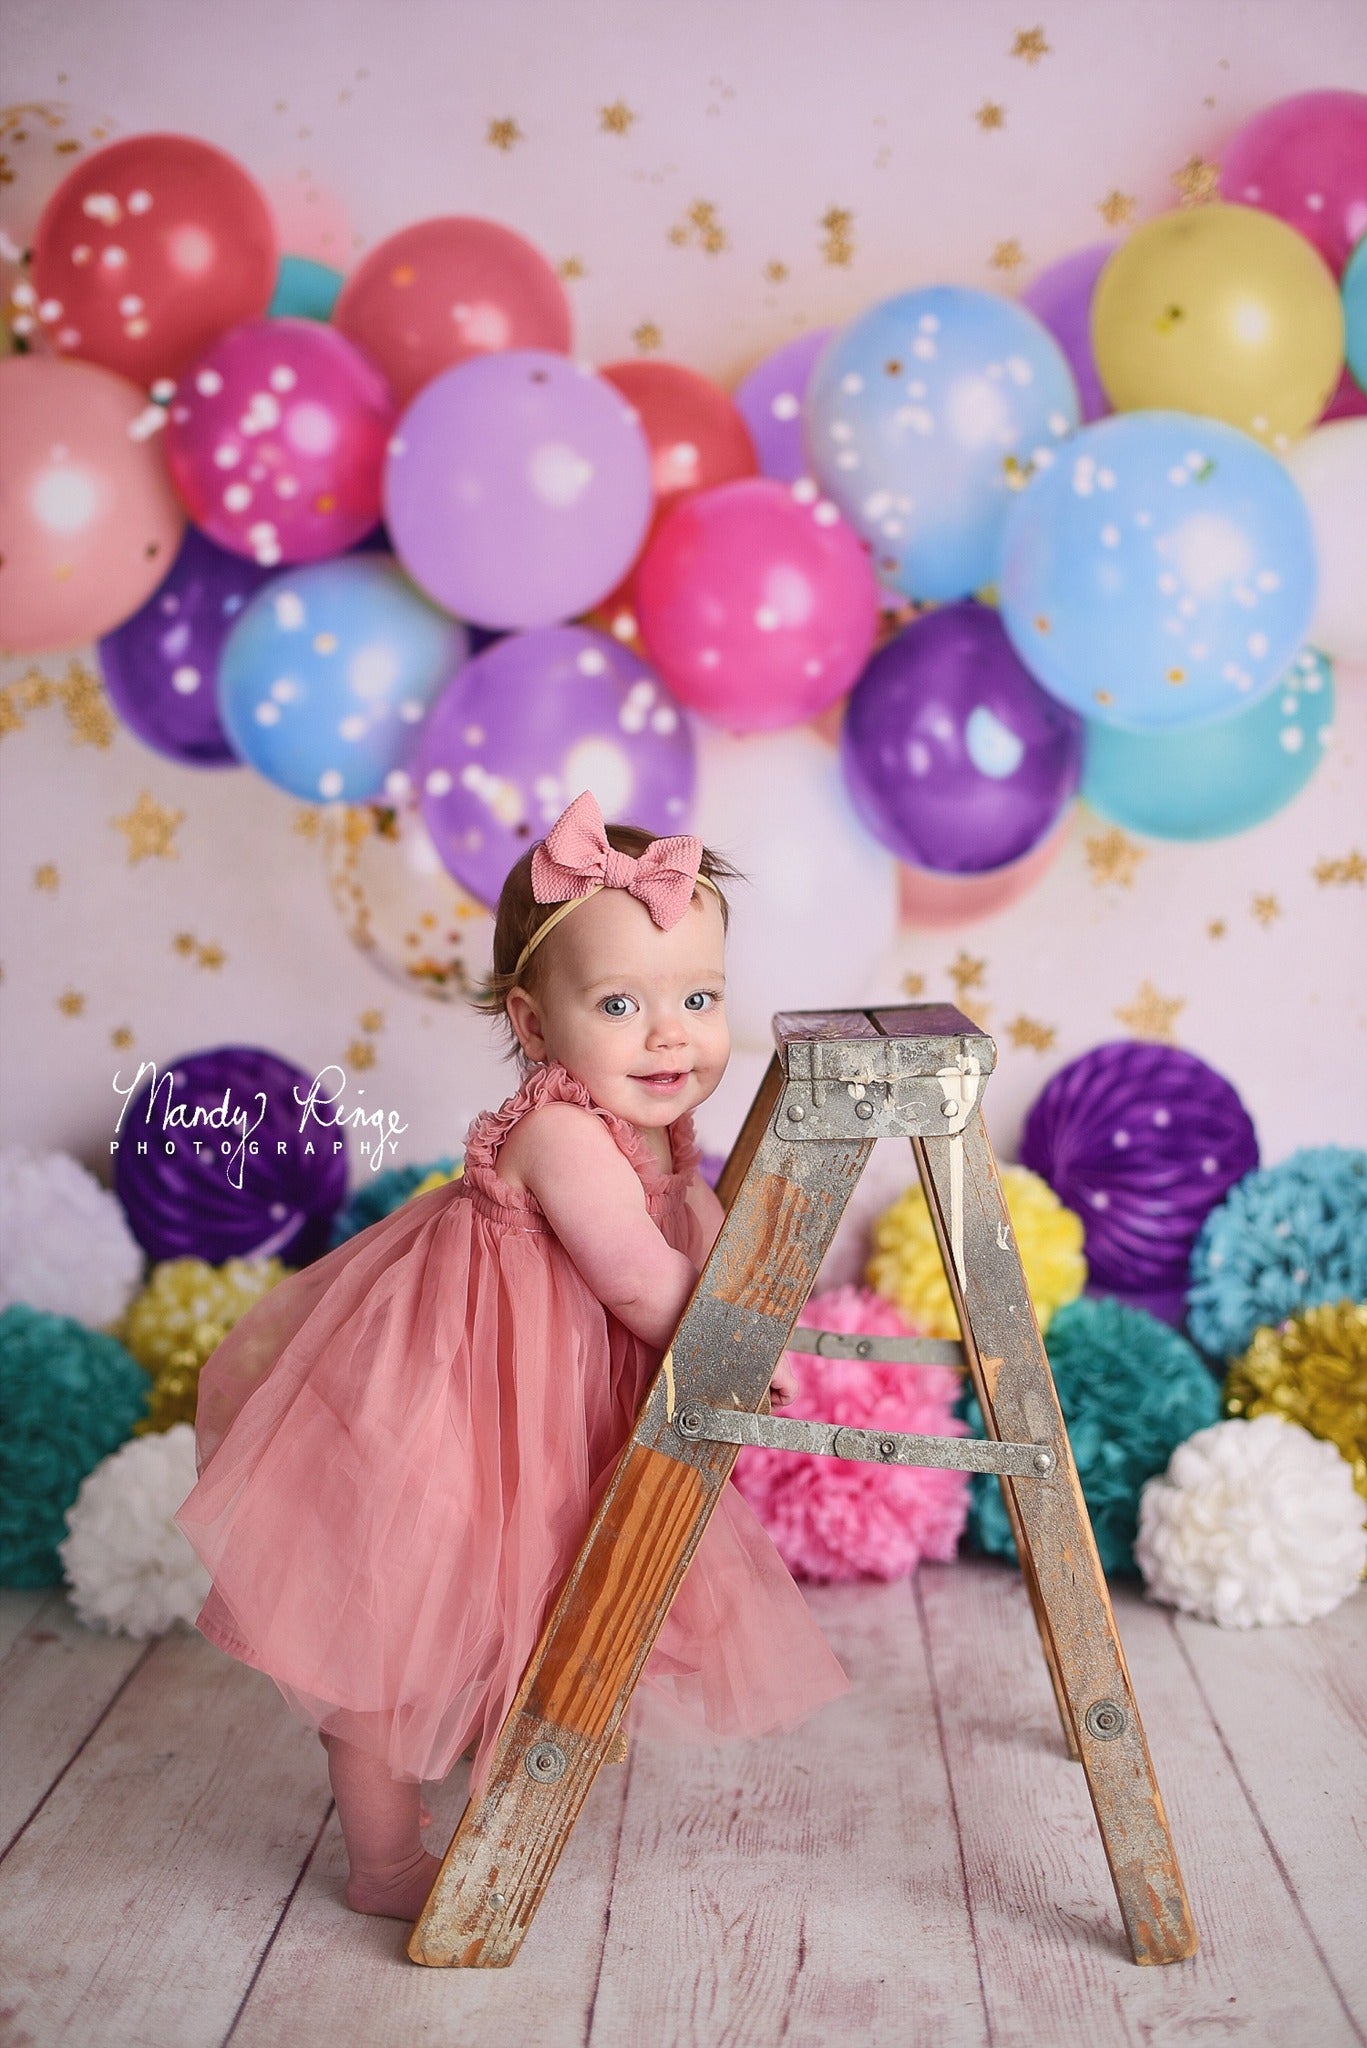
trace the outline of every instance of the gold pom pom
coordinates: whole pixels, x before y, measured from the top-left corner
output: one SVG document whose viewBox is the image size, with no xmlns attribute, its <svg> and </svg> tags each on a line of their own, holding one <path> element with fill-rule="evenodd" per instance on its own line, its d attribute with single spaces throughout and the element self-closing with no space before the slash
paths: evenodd
<svg viewBox="0 0 1367 2048">
<path fill-rule="evenodd" d="M 877 1221 L 872 1235 L 876 1250 L 865 1271 L 870 1285 L 896 1305 L 921 1333 L 956 1340 L 961 1334 L 925 1199 L 919 1184 L 912 1185 Z M 1081 1218 L 1064 1206 L 1046 1182 L 1025 1167 L 1007 1166 L 1001 1170 L 1001 1182 L 1029 1289 L 1042 1330 L 1046 1329 L 1055 1311 L 1078 1296 L 1086 1283 L 1087 1267 L 1083 1252 L 1084 1227 Z"/>
<path fill-rule="evenodd" d="M 198 1258 L 187 1257 L 156 1264 L 142 1292 L 134 1299 L 115 1333 L 153 1379 L 146 1415 L 135 1425 L 135 1435 L 164 1431 L 179 1422 L 194 1422 L 200 1368 L 227 1332 L 256 1301 L 284 1278 L 288 1270 L 279 1259 L 256 1260 L 232 1259 L 217 1268 Z"/>
<path fill-rule="evenodd" d="M 1299 1424 L 1313 1435 L 1333 1443 L 1352 1468 L 1357 1491 L 1367 1498 L 1367 1305 L 1345 1300 L 1310 1308 L 1278 1325 L 1258 1329 L 1247 1352 L 1231 1366 L 1224 1388 L 1225 1412 L 1249 1419 L 1269 1412 Z"/>
</svg>

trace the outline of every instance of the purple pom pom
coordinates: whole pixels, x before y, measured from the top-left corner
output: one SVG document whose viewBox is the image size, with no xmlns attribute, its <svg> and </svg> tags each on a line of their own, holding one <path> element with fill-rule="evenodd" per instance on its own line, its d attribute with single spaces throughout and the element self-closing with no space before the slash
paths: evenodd
<svg viewBox="0 0 1367 2048">
<path fill-rule="evenodd" d="M 1027 1117 L 1019 1155 L 1084 1221 L 1086 1254 L 1092 1287 L 1129 1295 L 1184 1290 L 1191 1247 L 1204 1219 L 1239 1179 L 1258 1165 L 1259 1153 L 1253 1125 L 1232 1085 L 1195 1055 L 1169 1046 L 1139 1041 L 1114 1041 L 1095 1048 L 1064 1068 L 1046 1086 Z"/>
</svg>

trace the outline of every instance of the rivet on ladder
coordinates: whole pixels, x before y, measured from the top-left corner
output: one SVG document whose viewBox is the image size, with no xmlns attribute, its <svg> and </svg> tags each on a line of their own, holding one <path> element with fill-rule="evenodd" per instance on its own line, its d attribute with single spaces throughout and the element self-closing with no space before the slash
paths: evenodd
<svg viewBox="0 0 1367 2048">
<path fill-rule="evenodd" d="M 1127 1726 L 1128 1717 L 1124 1709 L 1115 1702 L 1105 1699 L 1094 1702 L 1084 1716 L 1084 1725 L 1087 1732 L 1098 1740 L 1110 1741 L 1121 1735 Z"/>
<path fill-rule="evenodd" d="M 567 1768 L 567 1759 L 565 1754 L 556 1744 L 549 1741 L 535 1743 L 527 1752 L 524 1761 L 527 1774 L 539 1783 L 554 1783 L 563 1776 Z"/>
<path fill-rule="evenodd" d="M 866 1100 L 859 1100 L 855 1106 L 856 1116 L 862 1120 L 871 1119 L 874 1113 L 874 1107 L 872 1103 Z"/>
<path fill-rule="evenodd" d="M 957 1116 L 959 1112 L 959 1104 L 953 1100 L 946 1100 L 941 1105 L 941 1113 L 944 1118 L 951 1119 Z"/>
<path fill-rule="evenodd" d="M 494 1890 L 488 1896 L 488 1903 L 491 1908 L 500 1909 L 506 1904 L 506 1898 L 504 1894 Z"/>
<path fill-rule="evenodd" d="M 790 1120 L 795 1121 L 802 1121 L 805 1116 L 805 1109 L 800 1103 L 794 1103 L 789 1106 L 787 1113 Z"/>
<path fill-rule="evenodd" d="M 1046 1476 L 1053 1471 L 1056 1462 L 1054 1454 L 1047 1449 L 1042 1449 L 1035 1454 L 1032 1462 L 1035 1472 L 1041 1476 Z"/>
</svg>

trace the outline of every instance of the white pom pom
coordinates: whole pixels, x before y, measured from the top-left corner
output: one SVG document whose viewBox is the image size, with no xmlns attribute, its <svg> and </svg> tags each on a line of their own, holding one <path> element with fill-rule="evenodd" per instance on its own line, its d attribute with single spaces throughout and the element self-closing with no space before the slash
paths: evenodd
<svg viewBox="0 0 1367 2048">
<path fill-rule="evenodd" d="M 141 1283 L 144 1257 L 117 1198 L 76 1160 L 60 1151 L 38 1156 L 15 1146 L 0 1151 L 0 1310 L 16 1303 L 74 1319 L 92 1328 L 105 1328 L 120 1318 Z"/>
<path fill-rule="evenodd" d="M 163 1633 L 177 1621 L 192 1624 L 209 1590 L 210 1578 L 172 1518 L 196 1482 L 194 1429 L 184 1422 L 167 1431 L 131 1439 L 88 1474 L 65 1518 L 70 1533 L 57 1547 L 69 1584 L 73 1608 L 85 1624 L 138 1638 Z"/>
<path fill-rule="evenodd" d="M 1351 1468 L 1333 1445 L 1270 1413 L 1250 1421 L 1230 1419 L 1197 1432 L 1176 1450 L 1164 1475 L 1148 1480 L 1141 1493 L 1135 1555 L 1151 1597 L 1226 1627 L 1302 1623 L 1331 1611 L 1356 1588 L 1367 1564 L 1367 1509 L 1354 1487 Z"/>
</svg>

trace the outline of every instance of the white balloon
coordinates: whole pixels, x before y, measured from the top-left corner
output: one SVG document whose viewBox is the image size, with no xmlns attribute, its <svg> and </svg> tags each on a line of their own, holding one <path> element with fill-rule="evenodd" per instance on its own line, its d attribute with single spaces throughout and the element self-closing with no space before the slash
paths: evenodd
<svg viewBox="0 0 1367 2048">
<path fill-rule="evenodd" d="M 1311 517 L 1318 561 L 1318 592 L 1316 609 L 1305 639 L 1337 661 L 1367 660 L 1367 417 L 1356 417 L 1321 425 L 1289 453 L 1285 464 L 1302 494 Z"/>
<path fill-rule="evenodd" d="M 698 725 L 698 781 L 693 828 L 709 847 L 730 859 L 748 879 L 726 887 L 732 911 L 727 951 L 727 1005 L 733 1041 L 740 1049 L 772 1051 L 771 1017 L 778 1010 L 855 1008 L 890 994 L 870 985 L 897 929 L 897 862 L 865 831 L 848 798 L 835 751 L 812 732 L 802 728 L 735 738 Z"/>
</svg>

